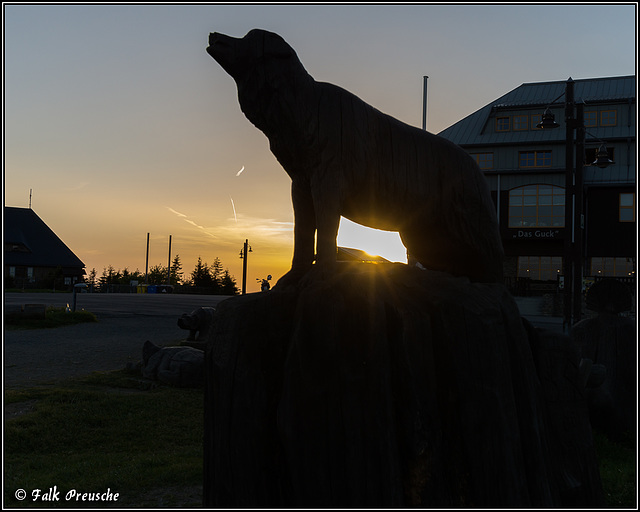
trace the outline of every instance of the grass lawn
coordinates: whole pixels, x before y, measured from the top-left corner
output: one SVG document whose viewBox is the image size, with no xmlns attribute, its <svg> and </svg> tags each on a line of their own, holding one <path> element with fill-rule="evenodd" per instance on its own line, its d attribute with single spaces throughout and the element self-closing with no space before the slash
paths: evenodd
<svg viewBox="0 0 640 512">
<path fill-rule="evenodd" d="M 5 329 L 38 329 L 53 328 L 81 323 L 92 322 L 97 322 L 97 317 L 93 313 L 83 310 L 72 312 L 62 308 L 48 307 L 40 317 L 33 315 L 26 315 L 19 313 L 9 313 L 4 315 L 4 321 Z"/>
<path fill-rule="evenodd" d="M 593 436 L 600 467 L 600 473 L 607 505 L 613 508 L 637 508 L 636 497 L 636 472 L 637 468 L 636 451 L 636 441 L 630 434 L 623 439 L 615 441 L 610 440 L 603 434 L 596 432 Z"/>
<path fill-rule="evenodd" d="M 203 390 L 180 389 L 156 385 L 133 373 L 122 371 L 99 373 L 49 386 L 5 390 L 4 503 L 7 508 L 41 506 L 91 508 L 199 508 L 202 503 L 203 425 Z M 608 506 L 615 508 L 634 508 L 636 499 L 636 451 L 634 438 L 615 443 L 599 433 L 595 439 L 604 490 Z M 73 489 L 78 493 L 118 493 L 117 501 L 65 501 L 66 494 Z M 59 502 L 32 501 L 33 489 L 41 489 L 44 494 L 54 485 L 59 493 Z M 24 489 L 28 494 L 22 502 L 15 497 L 17 489 Z"/>
<path fill-rule="evenodd" d="M 202 503 L 203 412 L 203 391 L 157 386 L 125 371 L 95 373 L 87 377 L 65 381 L 54 386 L 5 390 L 5 426 L 4 463 L 5 507 L 45 506 L 94 508 L 175 507 L 187 508 L 200 507 Z M 117 500 L 107 502 L 65 501 L 66 494 L 73 490 L 81 493 L 118 493 Z M 33 489 L 41 489 L 43 494 L 55 485 L 60 501 L 33 502 Z M 24 489 L 28 496 L 20 502 L 15 495 L 18 489 Z"/>
</svg>

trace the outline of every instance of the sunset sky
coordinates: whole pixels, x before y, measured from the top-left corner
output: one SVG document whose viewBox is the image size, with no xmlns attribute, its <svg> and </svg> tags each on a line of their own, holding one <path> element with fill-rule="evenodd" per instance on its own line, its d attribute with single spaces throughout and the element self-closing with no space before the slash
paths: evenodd
<svg viewBox="0 0 640 512">
<path fill-rule="evenodd" d="M 241 37 L 254 27 L 279 33 L 296 51 L 307 71 L 317 80 L 341 85 L 382 111 L 412 125 L 421 127 L 423 75 L 429 75 L 427 129 L 436 134 L 523 83 L 636 74 L 636 4 L 503 5 L 462 4 L 368 5 L 213 5 L 46 5 L 4 4 L 4 205 L 28 208 L 31 188 L 33 209 L 85 264 L 87 273 L 94 267 L 100 276 L 104 267 L 145 271 L 146 235 L 150 234 L 149 265 L 167 264 L 169 234 L 172 238 L 172 257 L 179 253 L 185 274 L 191 273 L 199 256 L 210 265 L 217 256 L 241 286 L 242 262 L 238 255 L 246 238 L 251 246 L 247 284 L 248 291 L 258 291 L 257 279 L 272 273 L 274 281 L 289 269 L 293 246 L 293 219 L 289 179 L 269 150 L 267 138 L 247 120 L 238 107 L 235 83 L 206 52 L 210 31 Z M 401 262 L 405 256 L 396 234 L 377 243 L 369 233 L 347 228 L 343 221 L 338 244 L 364 249 Z"/>
</svg>

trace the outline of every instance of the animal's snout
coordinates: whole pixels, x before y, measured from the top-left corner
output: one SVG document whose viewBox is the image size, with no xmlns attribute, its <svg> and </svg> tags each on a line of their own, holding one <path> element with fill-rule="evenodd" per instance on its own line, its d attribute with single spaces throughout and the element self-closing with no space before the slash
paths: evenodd
<svg viewBox="0 0 640 512">
<path fill-rule="evenodd" d="M 230 58 L 231 53 L 236 51 L 234 46 L 238 39 L 216 32 L 209 34 L 209 45 L 206 52 L 226 68 L 229 63 L 227 62 Z"/>
<path fill-rule="evenodd" d="M 218 45 L 221 46 L 227 46 L 233 43 L 238 41 L 239 39 L 220 33 L 214 32 L 215 33 L 210 33 L 209 38 L 209 43 L 210 47 Z"/>
<path fill-rule="evenodd" d="M 227 36 L 225 36 L 216 32 L 209 34 L 209 45 L 206 49 L 207 53 L 217 61 L 220 62 L 221 56 L 224 45 L 223 38 Z"/>
<path fill-rule="evenodd" d="M 244 40 L 216 32 L 209 34 L 209 45 L 206 50 L 209 55 L 220 64 L 225 71 L 235 79 L 242 71 L 241 63 L 246 56 L 246 50 L 241 43 Z"/>
<path fill-rule="evenodd" d="M 209 45 L 207 49 L 208 53 L 213 56 L 213 52 L 215 51 L 215 47 L 220 45 L 221 38 L 221 34 L 217 33 L 210 33 L 209 36 Z"/>
<path fill-rule="evenodd" d="M 220 34 L 216 32 L 209 34 L 209 45 L 212 46 L 220 39 Z"/>
</svg>

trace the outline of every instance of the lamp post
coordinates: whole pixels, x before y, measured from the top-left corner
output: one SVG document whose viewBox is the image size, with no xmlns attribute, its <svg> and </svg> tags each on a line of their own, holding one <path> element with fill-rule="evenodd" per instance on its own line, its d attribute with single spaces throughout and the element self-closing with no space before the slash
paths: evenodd
<svg viewBox="0 0 640 512">
<path fill-rule="evenodd" d="M 243 259 L 243 266 L 242 289 L 242 295 L 246 294 L 246 281 L 247 267 L 248 253 L 253 251 L 248 244 L 248 239 L 246 239 L 243 248 L 240 252 L 240 259 Z"/>
<path fill-rule="evenodd" d="M 569 77 L 565 87 L 565 146 L 566 150 L 565 171 L 565 229 L 563 267 L 564 281 L 564 300 L 563 329 L 567 334 L 573 325 L 581 319 L 582 308 L 583 263 L 584 257 L 584 221 L 583 204 L 584 196 L 583 173 L 586 129 L 584 123 L 584 106 L 582 102 L 574 103 L 574 81 Z M 557 128 L 559 125 L 555 122 L 553 114 L 548 107 L 542 116 L 542 120 L 536 127 L 543 129 Z M 597 159 L 593 164 L 603 168 L 612 163 L 609 159 L 604 144 L 599 149 Z M 575 145 L 575 168 L 574 165 L 574 143 Z"/>
</svg>

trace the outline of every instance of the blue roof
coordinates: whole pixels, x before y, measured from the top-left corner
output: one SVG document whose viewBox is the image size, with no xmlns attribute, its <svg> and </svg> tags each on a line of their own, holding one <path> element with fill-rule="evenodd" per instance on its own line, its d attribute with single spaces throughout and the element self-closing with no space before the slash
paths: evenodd
<svg viewBox="0 0 640 512">
<path fill-rule="evenodd" d="M 4 207 L 4 265 L 35 267 L 82 267 L 86 266 L 39 217 L 33 210 L 25 208 Z"/>
<path fill-rule="evenodd" d="M 561 125 L 564 121 L 564 96 L 566 81 L 556 81 L 523 84 L 439 133 L 439 135 L 459 145 L 488 145 L 521 143 L 559 140 L 564 140 L 564 130 L 531 130 L 499 132 L 484 129 L 492 114 L 498 111 L 513 110 L 538 110 L 541 114 L 547 106 L 551 106 L 556 116 L 556 121 Z M 602 104 L 623 102 L 628 103 L 635 103 L 636 91 L 636 75 L 629 76 L 582 79 L 574 80 L 574 96 L 576 102 L 584 101 L 586 109 L 592 103 Z M 625 137 L 635 137 L 635 123 L 627 126 L 589 128 L 589 132 L 600 139 L 609 139 Z"/>
</svg>

